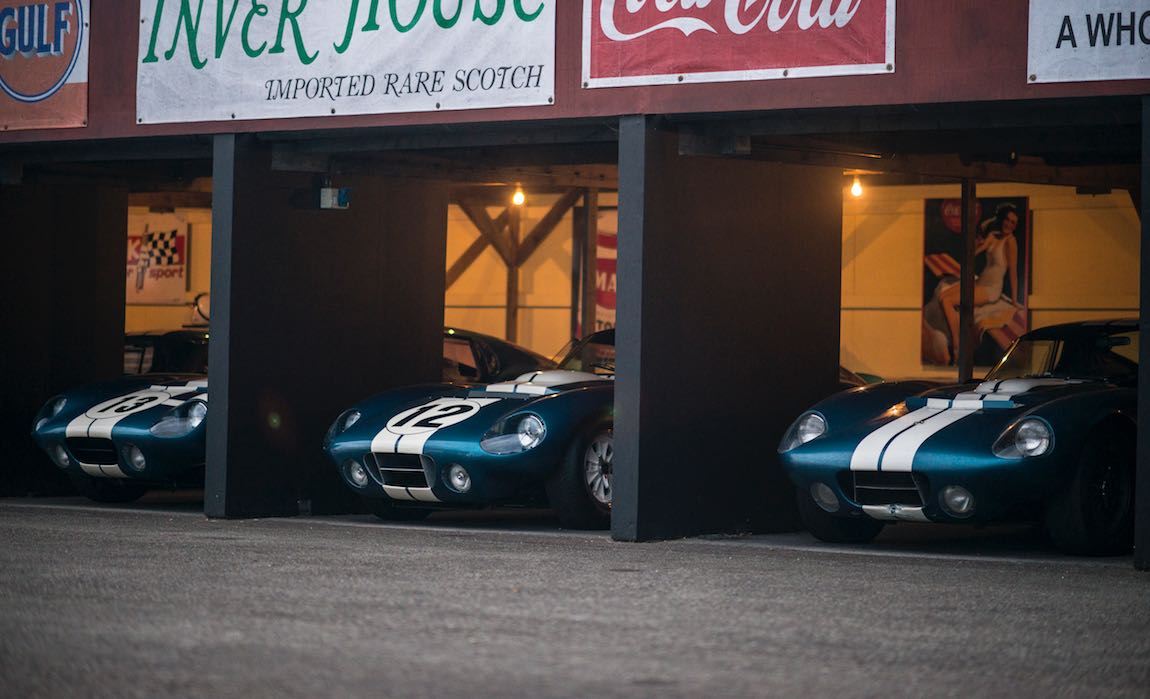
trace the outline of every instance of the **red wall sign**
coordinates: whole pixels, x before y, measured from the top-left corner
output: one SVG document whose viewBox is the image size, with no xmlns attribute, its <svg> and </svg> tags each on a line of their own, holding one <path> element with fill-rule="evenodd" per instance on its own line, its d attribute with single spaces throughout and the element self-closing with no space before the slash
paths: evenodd
<svg viewBox="0 0 1150 699">
<path fill-rule="evenodd" d="M 600 87 L 687 82 L 711 82 L 880 73 L 894 71 L 895 0 L 584 0 L 583 82 L 586 87 Z"/>
<path fill-rule="evenodd" d="M 27 0 L 0 0 L 0 130 L 84 126 L 87 116 L 87 58 L 88 0 L 54 0 L 50 2 Z"/>
</svg>

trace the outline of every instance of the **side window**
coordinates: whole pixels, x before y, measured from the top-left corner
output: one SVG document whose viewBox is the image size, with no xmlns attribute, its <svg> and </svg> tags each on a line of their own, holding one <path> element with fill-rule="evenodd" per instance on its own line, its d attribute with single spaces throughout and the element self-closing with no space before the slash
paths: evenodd
<svg viewBox="0 0 1150 699">
<path fill-rule="evenodd" d="M 152 366 L 154 350 L 151 345 L 126 345 L 124 353 L 124 374 L 130 375 L 144 374 L 150 372 Z"/>
<path fill-rule="evenodd" d="M 463 381 L 474 380 L 479 376 L 479 371 L 471 344 L 467 339 L 449 337 L 445 337 L 443 348 L 444 372 L 444 380 L 459 380 Z"/>
</svg>

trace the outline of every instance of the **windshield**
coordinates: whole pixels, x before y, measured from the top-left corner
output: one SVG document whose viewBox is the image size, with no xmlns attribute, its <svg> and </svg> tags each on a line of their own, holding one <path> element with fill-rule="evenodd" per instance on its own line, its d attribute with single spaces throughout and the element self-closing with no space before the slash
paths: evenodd
<svg viewBox="0 0 1150 699">
<path fill-rule="evenodd" d="M 615 375 L 615 362 L 614 329 L 593 334 L 583 339 L 570 350 L 560 365 L 561 370 L 580 371 L 604 375 Z"/>
<path fill-rule="evenodd" d="M 1060 339 L 1019 339 L 1010 349 L 997 366 L 988 373 L 986 380 L 1000 380 L 1028 377 L 1049 377 L 1106 380 L 1116 383 L 1132 382 L 1137 378 L 1138 335 L 1136 331 L 1111 334 L 1080 333 Z"/>
</svg>

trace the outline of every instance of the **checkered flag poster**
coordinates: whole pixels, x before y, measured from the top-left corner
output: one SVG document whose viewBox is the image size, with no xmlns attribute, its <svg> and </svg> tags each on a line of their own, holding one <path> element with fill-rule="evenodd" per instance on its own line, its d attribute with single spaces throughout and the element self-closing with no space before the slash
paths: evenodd
<svg viewBox="0 0 1150 699">
<path fill-rule="evenodd" d="M 188 293 L 189 275 L 188 263 L 189 225 L 182 215 L 149 213 L 141 216 L 130 216 L 127 257 L 126 299 L 128 303 L 151 304 L 168 304 L 184 302 Z"/>
</svg>

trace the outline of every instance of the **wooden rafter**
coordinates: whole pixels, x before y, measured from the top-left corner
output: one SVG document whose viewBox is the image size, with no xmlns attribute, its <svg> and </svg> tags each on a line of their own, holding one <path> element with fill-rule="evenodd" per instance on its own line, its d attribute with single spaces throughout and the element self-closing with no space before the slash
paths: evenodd
<svg viewBox="0 0 1150 699">
<path fill-rule="evenodd" d="M 505 225 L 497 228 L 496 223 L 488 214 L 484 207 L 470 199 L 464 198 L 457 203 L 461 209 L 480 233 L 482 237 L 486 239 L 498 253 L 508 267 L 515 267 L 516 259 L 512 252 L 511 241 Z M 500 216 L 502 220 L 507 221 L 506 217 Z"/>
<path fill-rule="evenodd" d="M 582 192 L 577 189 L 572 189 L 563 194 L 560 198 L 524 238 L 519 246 L 517 265 L 522 266 L 555 229 L 558 224 L 575 203 L 581 198 Z"/>
<path fill-rule="evenodd" d="M 447 272 L 445 280 L 448 289 L 463 275 L 478 258 L 489 245 L 488 240 L 480 234 L 459 258 L 455 261 Z"/>
</svg>

